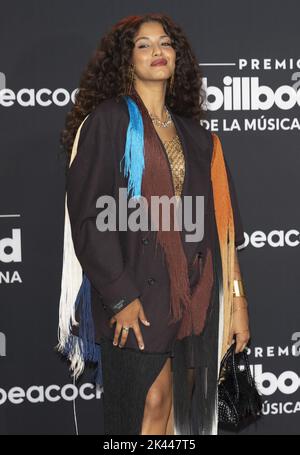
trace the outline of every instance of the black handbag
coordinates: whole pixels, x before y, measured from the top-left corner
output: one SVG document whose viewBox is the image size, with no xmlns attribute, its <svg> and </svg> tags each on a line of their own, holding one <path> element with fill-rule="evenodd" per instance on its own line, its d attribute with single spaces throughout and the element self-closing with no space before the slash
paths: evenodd
<svg viewBox="0 0 300 455">
<path fill-rule="evenodd" d="M 218 384 L 218 417 L 219 423 L 236 427 L 246 423 L 254 420 L 261 415 L 262 407 L 262 399 L 257 389 L 254 378 L 252 376 L 246 351 L 235 353 L 236 343 L 233 343 L 224 356 L 221 362 Z M 243 368 L 238 367 L 243 366 Z"/>
</svg>

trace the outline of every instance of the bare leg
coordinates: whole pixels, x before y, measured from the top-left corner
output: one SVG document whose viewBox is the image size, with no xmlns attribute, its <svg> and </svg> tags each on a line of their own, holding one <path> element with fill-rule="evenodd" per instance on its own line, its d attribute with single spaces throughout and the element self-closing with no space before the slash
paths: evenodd
<svg viewBox="0 0 300 455">
<path fill-rule="evenodd" d="M 146 398 L 144 412 L 141 435 L 165 435 L 166 433 L 167 422 L 169 417 L 172 403 L 172 381 L 171 362 L 171 358 L 168 358 L 160 373 L 155 380 L 148 391 Z"/>
</svg>

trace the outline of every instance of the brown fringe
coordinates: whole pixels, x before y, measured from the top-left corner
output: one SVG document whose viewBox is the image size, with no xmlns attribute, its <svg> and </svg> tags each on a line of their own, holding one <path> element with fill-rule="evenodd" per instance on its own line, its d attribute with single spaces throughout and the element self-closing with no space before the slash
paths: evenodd
<svg viewBox="0 0 300 455">
<path fill-rule="evenodd" d="M 158 219 L 151 218 L 152 225 L 157 227 L 156 242 L 156 246 L 158 242 L 164 251 L 170 282 L 170 311 L 169 316 L 172 317 L 170 324 L 179 320 L 182 318 L 184 309 L 188 308 L 191 298 L 188 271 L 187 259 L 183 248 L 180 231 L 174 229 L 177 225 L 176 216 L 174 218 L 174 210 L 170 209 L 170 230 L 162 230 L 161 219 L 161 209 Z M 144 130 L 145 168 L 142 183 L 142 194 L 147 200 L 150 211 L 151 209 L 151 196 L 161 196 L 165 195 L 171 198 L 174 194 L 172 178 L 165 153 L 161 142 L 146 108 L 143 102 L 135 90 L 129 95 L 137 102 L 142 114 Z M 163 175 L 164 177 L 157 178 Z"/>
<path fill-rule="evenodd" d="M 182 319 L 182 323 L 177 338 L 182 338 L 193 331 L 198 335 L 203 330 L 210 301 L 213 284 L 213 273 L 212 254 L 209 249 L 206 255 L 204 268 L 201 274 L 192 294 L 190 288 L 187 259 L 183 248 L 180 231 L 176 230 L 176 218 L 172 209 L 170 214 L 171 224 L 169 231 L 161 229 L 161 209 L 157 220 L 153 216 L 155 212 L 151 213 L 151 196 L 161 196 L 165 195 L 171 198 L 174 194 L 173 182 L 165 151 L 147 110 L 142 100 L 134 88 L 131 95 L 139 107 L 142 115 L 144 127 L 144 144 L 145 168 L 142 183 L 142 194 L 147 199 L 149 210 L 151 214 L 151 223 L 157 228 L 156 241 L 163 249 L 170 281 L 170 311 L 169 315 L 173 317 L 169 324 Z M 213 142 L 213 154 L 211 168 L 211 173 L 216 221 L 219 240 L 222 263 L 224 306 L 224 326 L 222 352 L 225 353 L 229 345 L 229 337 L 232 319 L 234 262 L 235 246 L 235 237 L 233 215 L 226 169 L 220 140 L 216 134 L 212 132 Z"/>
<path fill-rule="evenodd" d="M 185 313 L 176 339 L 182 339 L 192 333 L 199 335 L 204 328 L 208 309 L 211 301 L 211 297 L 213 286 L 213 268 L 212 253 L 209 248 L 205 258 L 205 262 L 203 270 L 195 287 L 192 294 L 191 305 Z"/>
</svg>

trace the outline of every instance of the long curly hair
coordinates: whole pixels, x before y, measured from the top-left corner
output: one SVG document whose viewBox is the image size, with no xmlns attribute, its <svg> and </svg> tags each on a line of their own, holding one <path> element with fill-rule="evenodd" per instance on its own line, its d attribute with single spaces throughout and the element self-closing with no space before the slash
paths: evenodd
<svg viewBox="0 0 300 455">
<path fill-rule="evenodd" d="M 134 44 L 133 40 L 140 27 L 143 23 L 156 21 L 161 24 L 166 34 L 171 38 L 172 44 L 176 52 L 174 83 L 172 92 L 167 89 L 165 103 L 174 113 L 199 120 L 206 116 L 203 105 L 205 101 L 205 93 L 202 86 L 202 73 L 187 38 L 180 27 L 167 15 L 156 13 L 141 15 L 130 15 L 117 22 L 107 34 L 103 36 L 96 50 L 81 75 L 78 89 L 75 96 L 75 103 L 67 114 L 65 122 L 65 126 L 60 135 L 60 142 L 63 152 L 67 154 L 67 162 L 70 158 L 74 139 L 78 128 L 84 118 L 104 100 L 114 97 L 118 99 L 124 95 L 129 82 L 129 64 Z"/>
</svg>

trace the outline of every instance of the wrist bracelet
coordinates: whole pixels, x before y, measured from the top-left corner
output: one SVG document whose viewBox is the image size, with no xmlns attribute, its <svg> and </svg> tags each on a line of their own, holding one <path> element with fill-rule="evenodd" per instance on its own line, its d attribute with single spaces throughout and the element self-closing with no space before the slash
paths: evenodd
<svg viewBox="0 0 300 455">
<path fill-rule="evenodd" d="M 245 294 L 242 280 L 238 280 L 234 279 L 233 282 L 233 295 L 237 297 L 245 297 Z"/>
</svg>

